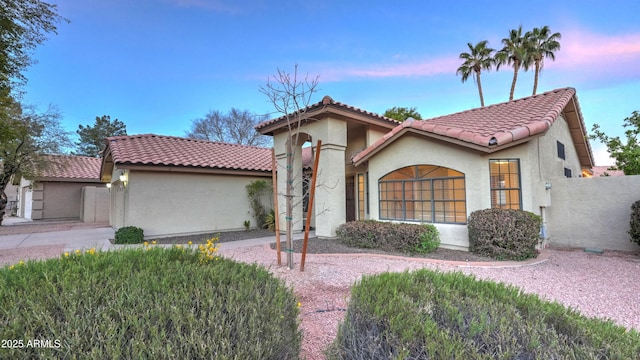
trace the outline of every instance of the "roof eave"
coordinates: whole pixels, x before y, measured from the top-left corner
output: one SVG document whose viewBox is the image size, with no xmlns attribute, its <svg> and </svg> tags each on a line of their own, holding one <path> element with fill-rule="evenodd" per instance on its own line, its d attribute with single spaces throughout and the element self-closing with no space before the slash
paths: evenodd
<svg viewBox="0 0 640 360">
<path fill-rule="evenodd" d="M 370 152 L 366 154 L 361 158 L 355 157 L 356 161 L 352 162 L 355 166 L 359 166 L 370 159 L 373 156 L 402 136 L 407 133 L 411 133 L 445 142 L 476 151 L 487 153 L 493 153 L 528 142 L 532 139 L 540 136 L 544 134 L 538 134 L 534 135 L 514 141 L 492 146 L 490 145 L 485 146 L 478 144 L 472 143 L 422 130 L 410 127 L 405 127 Z"/>
<path fill-rule="evenodd" d="M 146 164 L 117 163 L 118 170 L 119 169 L 138 171 L 161 172 L 186 173 L 215 174 L 222 175 L 258 176 L 265 177 L 271 177 L 272 175 L 271 170 L 245 169 L 236 169 L 214 168 L 179 166 L 168 165 Z"/>
</svg>

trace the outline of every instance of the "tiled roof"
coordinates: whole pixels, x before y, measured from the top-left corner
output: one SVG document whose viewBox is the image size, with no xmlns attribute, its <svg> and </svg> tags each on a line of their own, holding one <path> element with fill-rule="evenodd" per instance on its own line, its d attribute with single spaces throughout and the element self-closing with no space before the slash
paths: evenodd
<svg viewBox="0 0 640 360">
<path fill-rule="evenodd" d="M 342 110 L 354 114 L 364 115 L 385 125 L 388 127 L 395 126 L 400 123 L 393 119 L 346 104 L 340 102 L 334 101 L 331 97 L 327 95 L 321 101 L 301 109 L 301 113 L 304 113 L 303 118 L 312 117 L 316 112 L 320 112 L 324 110 Z M 256 125 L 255 129 L 260 132 L 264 128 L 281 124 L 284 126 L 286 124 L 287 116 L 282 116 L 280 117 L 264 121 Z"/>
<path fill-rule="evenodd" d="M 525 98 L 424 120 L 408 120 L 399 125 L 352 159 L 354 163 L 360 162 L 396 137 L 402 131 L 412 131 L 430 135 L 475 147 L 488 148 L 498 147 L 545 132 L 553 123 L 576 93 L 574 88 L 562 88 Z"/>
<path fill-rule="evenodd" d="M 63 179 L 68 180 L 73 179 L 82 180 L 99 181 L 100 177 L 101 158 L 78 156 L 56 155 L 46 155 L 47 168 L 43 172 L 41 176 L 38 176 L 38 179 Z"/>
<path fill-rule="evenodd" d="M 610 166 L 594 166 L 593 168 L 592 166 L 593 177 L 610 176 L 623 176 L 625 175 L 623 171 L 621 170 L 610 170 Z"/>
<path fill-rule="evenodd" d="M 106 154 L 111 154 L 114 164 L 139 165 L 148 165 L 182 167 L 209 169 L 243 170 L 260 171 L 271 171 L 271 149 L 258 147 L 207 141 L 151 134 L 110 137 L 106 139 L 107 145 Z"/>
</svg>

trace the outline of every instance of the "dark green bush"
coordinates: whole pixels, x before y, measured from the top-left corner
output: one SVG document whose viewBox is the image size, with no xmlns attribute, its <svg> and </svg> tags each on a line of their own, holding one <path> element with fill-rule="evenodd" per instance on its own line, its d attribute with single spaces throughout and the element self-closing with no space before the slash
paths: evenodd
<svg viewBox="0 0 640 360">
<path fill-rule="evenodd" d="M 631 207 L 630 226 L 629 234 L 631 238 L 630 240 L 640 245 L 640 200 L 634 202 Z"/>
<path fill-rule="evenodd" d="M 141 244 L 144 240 L 144 234 L 142 229 L 134 226 L 123 227 L 118 229 L 115 233 L 115 244 Z"/>
<path fill-rule="evenodd" d="M 636 359 L 640 353 L 640 333 L 633 330 L 629 331 L 608 321 L 587 318 L 557 303 L 545 302 L 535 295 L 527 294 L 514 287 L 487 281 L 480 281 L 460 273 L 440 273 L 424 269 L 411 273 L 387 273 L 365 277 L 353 287 L 345 320 L 340 326 L 337 337 L 325 353 L 328 359 L 577 359 Z"/>
<path fill-rule="evenodd" d="M 51 340 L 52 348 L 34 348 L 0 349 L 0 358 L 7 359 L 248 359 L 299 359 L 301 339 L 297 301 L 290 288 L 262 267 L 235 262 L 224 258 L 204 259 L 199 249 L 148 247 L 106 252 L 87 251 L 83 254 L 72 254 L 43 262 L 29 262 L 0 270 L 0 339 L 25 339 Z"/>
<path fill-rule="evenodd" d="M 388 251 L 399 251 L 409 253 L 426 253 L 435 250 L 440 244 L 438 232 L 434 225 L 430 224 L 423 225 L 413 224 L 383 222 L 371 220 L 359 220 L 342 224 L 336 231 L 339 240 L 345 244 L 353 247 L 377 249 Z"/>
<path fill-rule="evenodd" d="M 502 260 L 508 259 L 515 260 L 522 260 L 537 257 L 536 245 L 538 245 L 541 220 L 539 216 L 532 213 L 519 210 L 505 209 L 485 209 L 472 212 L 467 221 L 469 237 L 469 250 L 474 253 Z"/>
</svg>

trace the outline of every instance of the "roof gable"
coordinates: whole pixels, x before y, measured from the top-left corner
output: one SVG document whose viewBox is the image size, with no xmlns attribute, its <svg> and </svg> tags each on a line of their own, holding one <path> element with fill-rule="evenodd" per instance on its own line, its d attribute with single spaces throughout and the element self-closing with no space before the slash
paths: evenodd
<svg viewBox="0 0 640 360">
<path fill-rule="evenodd" d="M 521 143 L 546 132 L 562 112 L 566 113 L 573 141 L 577 148 L 578 155 L 583 166 L 588 167 L 593 166 L 593 158 L 589 144 L 585 139 L 586 130 L 575 95 L 575 88 L 563 88 L 512 101 L 469 110 L 425 120 L 409 120 L 404 122 L 353 158 L 353 162 L 358 165 L 365 161 L 377 152 L 407 132 L 415 133 L 487 152 L 494 152 Z"/>
<path fill-rule="evenodd" d="M 271 172 L 271 149 L 258 147 L 207 141 L 151 134 L 110 137 L 106 139 L 105 159 L 102 168 L 102 175 L 107 178 L 111 175 L 105 174 L 107 162 L 114 164 L 121 168 L 129 166 L 144 166 L 167 167 L 190 169 L 212 169 L 266 172 Z"/>
<path fill-rule="evenodd" d="M 287 118 L 296 123 L 298 120 L 307 121 L 311 119 L 319 119 L 329 115 L 350 121 L 355 121 L 377 126 L 389 130 L 397 126 L 400 122 L 390 118 L 333 100 L 330 96 L 326 96 L 319 102 L 308 106 L 300 110 L 300 119 L 293 113 L 276 118 L 264 121 L 255 126 L 255 129 L 263 135 L 271 135 L 280 130 L 287 128 Z"/>
</svg>

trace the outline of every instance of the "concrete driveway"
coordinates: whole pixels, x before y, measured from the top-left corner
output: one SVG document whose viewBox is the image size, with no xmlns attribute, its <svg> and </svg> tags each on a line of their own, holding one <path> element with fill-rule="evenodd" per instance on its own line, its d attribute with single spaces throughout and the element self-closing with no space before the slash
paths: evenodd
<svg viewBox="0 0 640 360">
<path fill-rule="evenodd" d="M 108 250 L 112 246 L 109 239 L 113 239 L 115 233 L 113 229 L 103 224 L 89 227 L 76 228 L 69 230 L 56 230 L 62 228 L 73 228 L 73 226 L 60 226 L 60 224 L 69 225 L 69 222 L 30 222 L 22 220 L 18 218 L 8 218 L 3 221 L 2 227 L 11 231 L 4 231 L 9 235 L 3 235 L 0 231 L 0 249 L 16 249 L 36 246 L 59 245 L 65 245 L 64 251 L 68 251 L 81 250 L 93 248 L 103 250 Z"/>
</svg>

